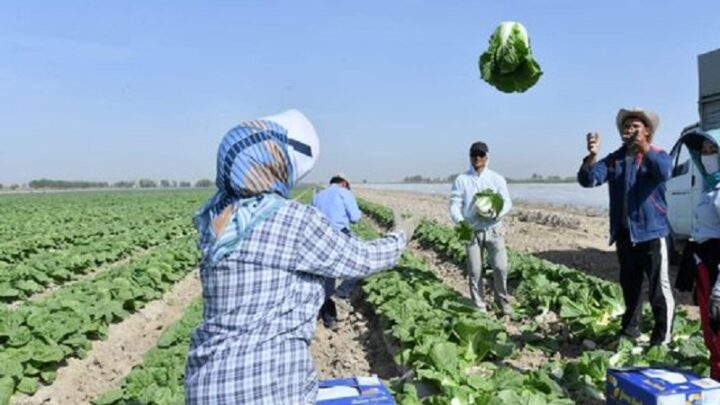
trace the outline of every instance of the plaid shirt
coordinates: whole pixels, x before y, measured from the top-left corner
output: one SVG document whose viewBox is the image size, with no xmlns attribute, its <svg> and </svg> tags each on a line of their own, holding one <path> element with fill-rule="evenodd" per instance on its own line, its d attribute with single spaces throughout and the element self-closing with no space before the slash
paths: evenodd
<svg viewBox="0 0 720 405">
<path fill-rule="evenodd" d="M 323 215 L 314 208 L 290 200 L 273 215 L 253 228 L 232 253 L 211 267 L 201 266 L 204 306 L 204 320 L 193 334 L 186 368 L 185 387 L 187 404 L 257 404 L 280 405 L 314 404 L 318 389 L 317 374 L 308 349 L 315 331 L 317 313 L 324 300 L 323 281 L 325 277 L 352 278 L 364 277 L 395 265 L 405 245 L 404 237 L 399 234 L 390 234 L 385 238 L 367 242 L 348 236 L 335 229 Z"/>
</svg>

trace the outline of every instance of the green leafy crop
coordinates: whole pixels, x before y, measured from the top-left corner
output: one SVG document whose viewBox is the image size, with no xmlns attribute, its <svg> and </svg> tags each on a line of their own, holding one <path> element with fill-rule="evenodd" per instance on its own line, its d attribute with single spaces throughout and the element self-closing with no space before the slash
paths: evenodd
<svg viewBox="0 0 720 405">
<path fill-rule="evenodd" d="M 479 57 L 479 66 L 482 79 L 504 93 L 523 92 L 535 85 L 543 73 L 539 65 L 533 57 L 529 39 L 526 29 L 518 22 L 503 22 L 497 28 L 489 40 L 489 48 Z"/>
</svg>

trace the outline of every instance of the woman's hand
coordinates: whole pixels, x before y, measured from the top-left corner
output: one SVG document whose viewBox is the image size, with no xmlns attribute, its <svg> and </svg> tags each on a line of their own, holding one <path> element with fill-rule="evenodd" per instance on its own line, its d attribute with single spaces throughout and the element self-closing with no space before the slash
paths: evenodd
<svg viewBox="0 0 720 405">
<path fill-rule="evenodd" d="M 406 213 L 400 213 L 399 210 L 393 210 L 394 220 L 395 226 L 393 231 L 402 231 L 405 235 L 408 242 L 412 237 L 416 228 L 417 228 L 419 222 L 419 218 L 416 218 L 414 215 Z"/>
</svg>

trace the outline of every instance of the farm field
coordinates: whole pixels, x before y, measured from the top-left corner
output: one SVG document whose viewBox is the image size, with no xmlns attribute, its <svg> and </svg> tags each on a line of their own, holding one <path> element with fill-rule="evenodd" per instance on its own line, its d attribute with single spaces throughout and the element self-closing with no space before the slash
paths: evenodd
<svg viewBox="0 0 720 405">
<path fill-rule="evenodd" d="M 681 2 L 428 2 L 248 1 L 212 2 L 39 2 L 4 1 L 0 20 L 0 234 L 0 405 L 380 405 L 651 405 L 720 405 L 720 111 L 719 1 Z"/>
<path fill-rule="evenodd" d="M 85 392 L 95 390 L 123 376 L 155 342 L 154 336 L 183 313 L 189 300 L 199 294 L 199 284 L 193 274 L 198 258 L 195 246 L 195 232 L 191 224 L 191 215 L 210 193 L 206 190 L 182 191 L 94 192 L 2 195 L 0 199 L 1 232 L 0 253 L 0 403 L 8 403 L 11 394 L 15 394 L 11 403 L 69 403 Z"/>
<path fill-rule="evenodd" d="M 543 404 L 602 403 L 606 368 L 616 366 L 667 364 L 707 374 L 707 355 L 695 321 L 682 307 L 675 326 L 675 339 L 668 348 L 636 348 L 626 343 L 614 344 L 610 338 L 618 329 L 617 315 L 623 311 L 619 287 L 612 281 L 612 263 L 606 263 L 610 251 L 599 244 L 603 215 L 543 206 L 519 206 L 507 223 L 511 262 L 510 280 L 515 315 L 502 317 L 493 311 L 483 316 L 471 305 L 462 272 L 465 250 L 445 220 L 446 208 L 442 199 L 364 190 L 361 207 L 366 216 L 353 230 L 362 238 L 374 238 L 392 226 L 391 206 L 424 218 L 398 268 L 371 277 L 353 293 L 352 308 L 342 309 L 339 329 L 327 331 L 320 322 L 311 349 L 321 378 L 376 374 L 390 382 L 399 404 Z M 210 194 L 208 190 L 83 193 L 0 196 L 1 233 L 0 248 L 0 404 L 183 404 L 182 375 L 190 334 L 203 316 L 196 269 L 199 258 L 190 216 Z M 584 250 L 606 259 L 600 266 L 590 266 Z M 311 189 L 300 189 L 293 196 L 304 203 L 310 200 Z M 562 230 L 573 237 L 563 240 Z"/>
</svg>

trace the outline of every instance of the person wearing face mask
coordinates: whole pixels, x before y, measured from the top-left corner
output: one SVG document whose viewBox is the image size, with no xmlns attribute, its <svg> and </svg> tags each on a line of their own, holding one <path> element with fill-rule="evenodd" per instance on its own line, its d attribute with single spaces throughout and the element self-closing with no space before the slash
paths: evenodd
<svg viewBox="0 0 720 405">
<path fill-rule="evenodd" d="M 720 381 L 720 280 L 718 276 L 720 261 L 720 159 L 718 155 L 718 146 L 720 138 L 720 130 L 704 132 L 690 132 L 680 139 L 688 148 L 693 160 L 703 177 L 703 191 L 694 210 L 694 224 L 691 233 L 691 239 L 685 251 L 681 273 L 694 273 L 695 285 L 695 296 L 700 309 L 701 320 L 705 342 L 710 352 L 711 377 Z"/>
<path fill-rule="evenodd" d="M 184 376 L 186 404 L 255 404 L 282 405 L 315 404 L 319 389 L 318 376 L 308 350 L 315 331 L 317 313 L 325 300 L 324 281 L 330 277 L 354 279 L 361 278 L 396 265 L 415 224 L 396 215 L 397 231 L 373 241 L 364 241 L 341 232 L 316 208 L 289 199 L 290 191 L 313 167 L 318 157 L 319 143 L 313 125 L 300 111 L 290 110 L 280 114 L 241 123 L 223 137 L 217 153 L 216 193 L 195 215 L 194 222 L 199 234 L 198 245 L 202 252 L 200 271 L 203 294 L 203 320 L 192 335 Z"/>
<path fill-rule="evenodd" d="M 608 182 L 610 206 L 610 244 L 615 243 L 620 269 L 620 281 L 626 309 L 622 319 L 619 337 L 635 339 L 641 335 L 639 328 L 642 310 L 642 290 L 644 278 L 648 279 L 649 297 L 654 319 L 654 325 L 650 339 L 650 345 L 664 345 L 670 342 L 675 304 L 668 274 L 668 254 L 666 238 L 670 232 L 666 214 L 665 185 L 671 174 L 671 158 L 667 153 L 652 143 L 659 123 L 659 117 L 653 112 L 638 108 L 619 110 L 616 119 L 616 125 L 620 134 L 622 146 L 602 159 L 597 161 L 601 137 L 596 133 L 587 134 L 587 145 L 588 155 L 584 158 L 577 175 L 578 183 L 586 188 L 599 186 Z"/>
<path fill-rule="evenodd" d="M 471 167 L 467 171 L 457 177 L 452 187 L 450 198 L 450 216 L 454 223 L 466 222 L 474 231 L 474 236 L 466 247 L 470 295 L 478 308 L 482 313 L 487 311 L 485 300 L 482 274 L 483 266 L 483 249 L 487 250 L 490 264 L 493 269 L 493 287 L 496 303 L 503 314 L 508 315 L 512 314 L 507 287 L 508 260 L 503 236 L 501 219 L 510 212 L 512 204 L 506 181 L 502 176 L 488 168 L 489 152 L 488 146 L 483 142 L 476 142 L 471 145 L 469 153 Z M 502 210 L 493 218 L 479 216 L 473 204 L 476 194 L 488 189 L 500 194 L 504 202 Z"/>
</svg>

